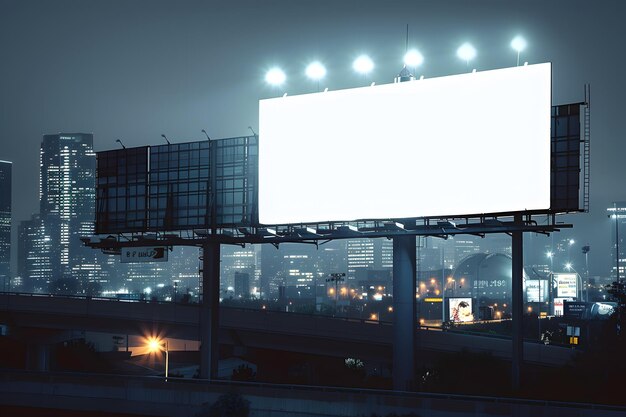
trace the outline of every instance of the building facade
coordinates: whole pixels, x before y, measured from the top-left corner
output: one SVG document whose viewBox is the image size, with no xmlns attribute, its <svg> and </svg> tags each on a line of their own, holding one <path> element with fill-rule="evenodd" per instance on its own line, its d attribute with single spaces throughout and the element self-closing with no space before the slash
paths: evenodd
<svg viewBox="0 0 626 417">
<path fill-rule="evenodd" d="M 51 282 L 63 281 L 66 291 L 83 293 L 94 284 L 102 285 L 103 276 L 108 276 L 102 269 L 103 262 L 99 253 L 83 245 L 81 238 L 91 236 L 94 231 L 95 203 L 95 171 L 96 161 L 93 149 L 93 135 L 82 133 L 61 133 L 57 134 L 44 135 L 40 150 L 40 173 L 39 190 L 40 212 L 20 225 L 20 238 L 24 240 L 20 243 L 19 268 L 26 287 L 36 291 L 46 292 L 51 289 Z"/>
<path fill-rule="evenodd" d="M 611 220 L 611 265 L 610 272 L 612 279 L 619 279 L 624 280 L 626 273 L 626 247 L 625 243 L 626 231 L 626 202 L 623 201 L 619 202 L 614 202 L 611 206 L 607 208 L 607 212 Z"/>
<path fill-rule="evenodd" d="M 9 290 L 11 277 L 10 270 L 11 246 L 11 230 L 12 208 L 11 191 L 12 193 L 12 163 L 7 161 L 0 161 L 0 282 L 3 286 L 3 290 Z"/>
</svg>

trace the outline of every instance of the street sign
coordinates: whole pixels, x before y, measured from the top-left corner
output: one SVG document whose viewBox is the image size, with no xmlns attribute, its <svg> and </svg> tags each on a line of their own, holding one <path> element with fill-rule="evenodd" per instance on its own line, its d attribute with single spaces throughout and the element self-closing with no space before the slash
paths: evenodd
<svg viewBox="0 0 626 417">
<path fill-rule="evenodd" d="M 122 248 L 121 253 L 121 263 L 132 263 L 155 262 L 167 262 L 168 258 L 168 252 L 167 247 L 135 247 L 131 248 Z"/>
</svg>

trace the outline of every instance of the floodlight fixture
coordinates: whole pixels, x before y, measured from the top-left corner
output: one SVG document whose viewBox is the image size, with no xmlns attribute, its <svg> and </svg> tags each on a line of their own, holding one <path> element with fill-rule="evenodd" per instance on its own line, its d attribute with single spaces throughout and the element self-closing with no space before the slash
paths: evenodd
<svg viewBox="0 0 626 417">
<path fill-rule="evenodd" d="M 520 36 L 516 36 L 511 42 L 511 46 L 517 53 L 517 66 L 519 66 L 519 60 L 520 52 L 524 50 L 526 48 L 527 44 L 524 38 Z"/>
<path fill-rule="evenodd" d="M 374 68 L 374 64 L 372 60 L 369 56 L 365 55 L 360 55 L 353 63 L 353 69 L 357 72 L 366 75 L 370 73 Z"/>
<path fill-rule="evenodd" d="M 305 72 L 307 76 L 314 81 L 318 81 L 326 76 L 326 69 L 319 61 L 315 61 L 308 65 Z"/>
<path fill-rule="evenodd" d="M 527 44 L 526 43 L 525 39 L 520 36 L 516 36 L 512 41 L 511 43 L 511 47 L 518 52 L 520 52 L 524 50 Z"/>
<path fill-rule="evenodd" d="M 475 58 L 477 53 L 475 48 L 469 43 L 465 43 L 459 47 L 457 51 L 457 56 L 461 59 L 467 62 L 465 64 L 469 66 L 469 61 L 470 61 Z"/>
<path fill-rule="evenodd" d="M 279 68 L 278 67 L 274 67 L 269 70 L 266 74 L 265 79 L 268 84 L 275 86 L 279 86 L 283 84 L 286 80 L 286 76 L 284 72 Z"/>
<path fill-rule="evenodd" d="M 412 50 L 407 51 L 405 55 L 404 56 L 404 63 L 407 67 L 414 68 L 418 67 L 422 64 L 424 60 L 423 56 L 419 51 L 415 49 L 410 49 Z"/>
</svg>

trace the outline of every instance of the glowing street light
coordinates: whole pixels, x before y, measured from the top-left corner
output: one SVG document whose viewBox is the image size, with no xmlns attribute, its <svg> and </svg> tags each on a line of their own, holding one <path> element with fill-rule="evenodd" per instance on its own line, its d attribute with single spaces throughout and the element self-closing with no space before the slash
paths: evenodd
<svg viewBox="0 0 626 417">
<path fill-rule="evenodd" d="M 461 59 L 465 61 L 466 61 L 466 64 L 469 68 L 469 61 L 470 61 L 475 58 L 477 53 L 475 48 L 469 43 L 465 43 L 459 47 L 457 51 L 457 56 Z"/>
<path fill-rule="evenodd" d="M 516 36 L 511 42 L 511 46 L 517 53 L 517 66 L 519 66 L 519 62 L 520 52 L 524 50 L 525 49 L 527 44 L 525 40 L 525 39 L 520 36 Z"/>
<path fill-rule="evenodd" d="M 374 68 L 374 64 L 370 57 L 366 55 L 360 55 L 353 63 L 353 69 L 357 72 L 362 74 L 365 76 L 371 72 Z"/>
<path fill-rule="evenodd" d="M 410 49 L 412 50 L 407 51 L 405 55 L 404 56 L 404 63 L 406 66 L 414 69 L 422 64 L 424 60 L 423 56 L 419 51 L 415 49 Z"/>
<path fill-rule="evenodd" d="M 265 76 L 265 81 L 269 84 L 277 87 L 282 85 L 286 80 L 286 76 L 284 72 L 278 67 L 274 67 L 267 72 Z"/>
<path fill-rule="evenodd" d="M 162 350 L 165 354 L 165 378 L 167 382 L 169 367 L 169 357 L 168 342 L 169 341 L 165 340 L 164 345 L 162 340 L 153 337 L 148 339 L 147 347 L 151 353 L 155 353 Z"/>
<path fill-rule="evenodd" d="M 565 269 L 569 271 L 573 271 L 576 275 L 577 280 L 577 284 L 581 284 L 580 285 L 577 292 L 577 297 L 582 300 L 582 278 L 580 275 L 573 266 L 572 263 L 569 262 L 565 264 Z"/>
<path fill-rule="evenodd" d="M 319 61 L 315 61 L 308 65 L 305 71 L 307 77 L 317 82 L 317 89 L 319 92 L 319 84 L 320 80 L 326 76 L 326 69 Z"/>
</svg>

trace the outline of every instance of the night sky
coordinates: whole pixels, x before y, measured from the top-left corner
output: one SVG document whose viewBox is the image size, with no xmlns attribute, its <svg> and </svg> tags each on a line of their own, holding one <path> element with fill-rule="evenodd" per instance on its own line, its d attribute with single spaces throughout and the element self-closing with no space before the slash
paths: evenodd
<svg viewBox="0 0 626 417">
<path fill-rule="evenodd" d="M 316 85 L 305 78 L 304 67 L 315 58 L 326 64 L 329 73 L 320 86 L 335 89 L 362 86 L 365 80 L 351 70 L 352 60 L 362 53 L 370 54 L 377 66 L 368 81 L 390 83 L 402 67 L 407 23 L 411 29 L 409 46 L 418 48 L 426 58 L 417 75 L 432 77 L 464 72 L 466 64 L 455 57 L 458 45 L 469 40 L 479 52 L 472 66 L 482 70 L 514 66 L 517 58 L 509 44 L 514 35 L 522 34 L 529 43 L 520 60 L 532 63 L 553 62 L 553 104 L 583 101 L 583 85 L 590 82 L 592 91 L 591 213 L 561 218 L 576 225 L 568 234 L 593 247 L 589 258 L 591 274 L 608 274 L 611 222 L 606 215 L 606 207 L 613 200 L 626 200 L 623 126 L 624 72 L 626 61 L 624 53 L 626 4 L 625 0 L 600 1 L 495 1 L 246 1 L 56 1 L 0 0 L 0 159 L 13 161 L 13 182 L 14 237 L 18 222 L 38 211 L 38 153 L 43 134 L 62 132 L 94 132 L 96 151 L 115 148 L 118 137 L 127 146 L 163 143 L 163 132 L 173 142 L 203 139 L 202 128 L 214 139 L 249 134 L 248 126 L 258 129 L 258 99 L 282 93 L 297 94 L 315 91 Z M 280 92 L 264 84 L 264 73 L 275 64 L 283 68 L 289 80 Z"/>
</svg>

